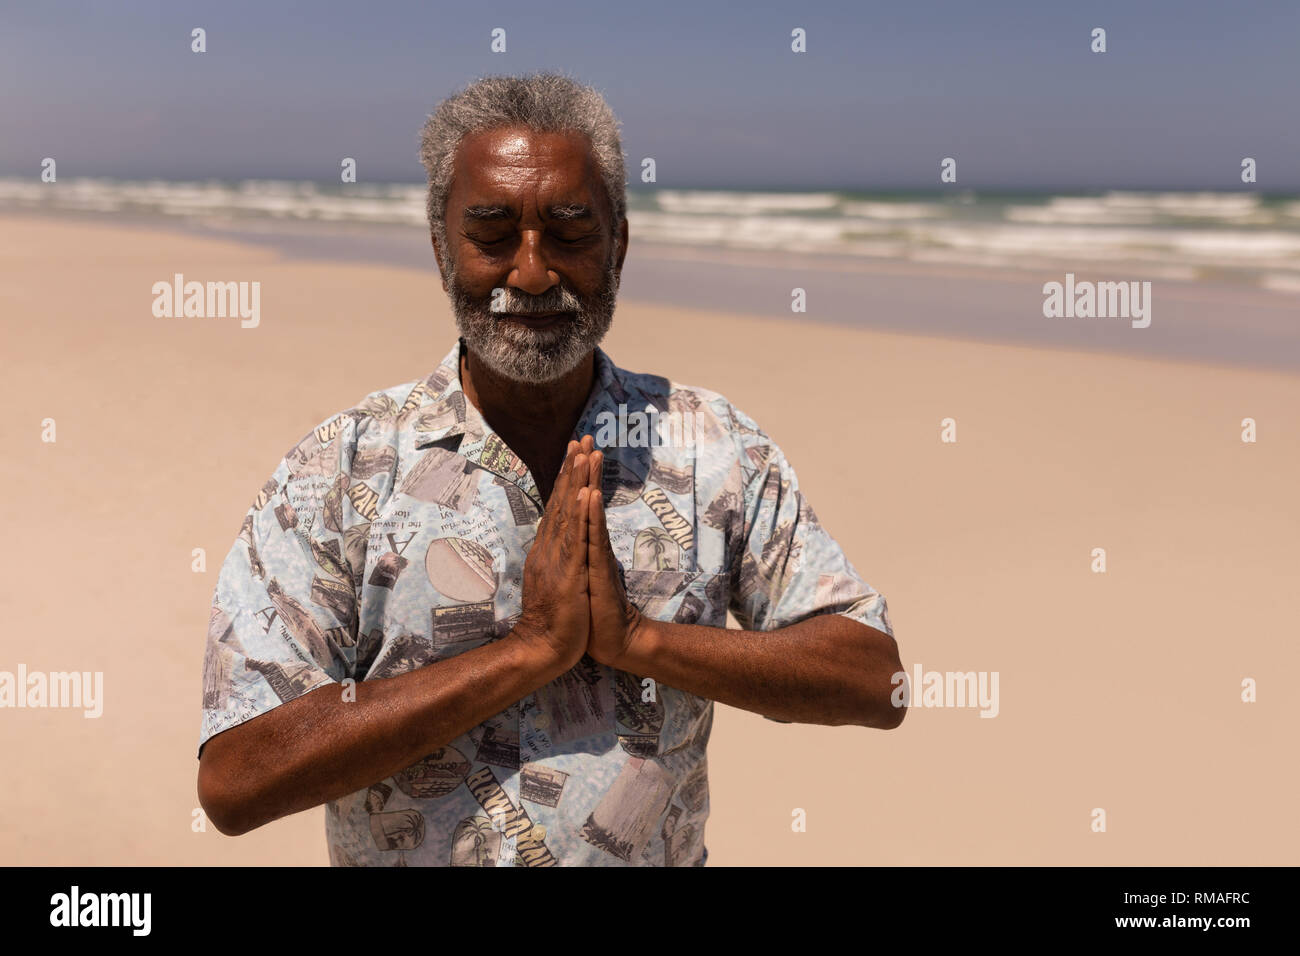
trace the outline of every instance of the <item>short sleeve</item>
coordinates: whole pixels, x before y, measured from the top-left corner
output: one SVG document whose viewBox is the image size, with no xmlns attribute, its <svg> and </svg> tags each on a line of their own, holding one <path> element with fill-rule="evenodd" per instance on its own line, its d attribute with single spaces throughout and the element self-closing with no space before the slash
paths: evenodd
<svg viewBox="0 0 1300 956">
<path fill-rule="evenodd" d="M 203 669 L 203 717 L 198 750 L 215 735 L 326 684 L 350 678 L 354 666 L 361 576 L 368 527 L 360 524 L 352 504 L 356 497 L 348 469 L 355 447 L 355 421 L 345 413 L 319 425 L 290 450 L 257 495 L 220 570 L 210 610 Z"/>
<path fill-rule="evenodd" d="M 772 631 L 820 614 L 839 613 L 894 637 L 885 599 L 860 576 L 839 545 L 823 527 L 799 488 L 796 474 L 780 450 L 751 420 L 733 408 L 743 489 L 740 500 L 743 519 L 738 525 L 740 540 L 733 548 L 731 611 L 745 630 Z"/>
</svg>

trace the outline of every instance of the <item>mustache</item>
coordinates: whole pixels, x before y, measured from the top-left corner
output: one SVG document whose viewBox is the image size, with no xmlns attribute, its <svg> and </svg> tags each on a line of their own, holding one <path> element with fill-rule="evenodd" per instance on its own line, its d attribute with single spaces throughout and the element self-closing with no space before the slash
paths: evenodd
<svg viewBox="0 0 1300 956">
<path fill-rule="evenodd" d="M 585 305 L 584 300 L 571 290 L 560 284 L 543 293 L 534 295 L 507 287 L 495 289 L 488 301 L 487 311 L 491 313 L 505 313 L 528 314 L 551 312 L 578 312 L 583 310 Z"/>
</svg>

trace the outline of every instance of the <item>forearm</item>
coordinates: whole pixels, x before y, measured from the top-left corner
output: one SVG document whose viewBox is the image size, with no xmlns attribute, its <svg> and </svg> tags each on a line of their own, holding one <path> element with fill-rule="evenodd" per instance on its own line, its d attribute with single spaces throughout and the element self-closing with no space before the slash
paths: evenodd
<svg viewBox="0 0 1300 956">
<path fill-rule="evenodd" d="M 345 700 L 341 684 L 323 686 L 212 738 L 204 747 L 199 772 L 199 798 L 214 826 L 232 836 L 362 789 L 405 769 L 560 675 L 564 667 L 525 641 L 513 635 L 396 677 L 361 681 L 351 688 L 356 700 Z"/>
<path fill-rule="evenodd" d="M 780 720 L 831 725 L 850 724 L 889 729 L 901 723 L 905 709 L 893 706 L 894 675 L 901 671 L 896 642 L 888 635 L 839 614 L 824 614 L 772 631 L 760 632 L 670 623 L 642 618 L 621 669 L 683 691 Z"/>
</svg>

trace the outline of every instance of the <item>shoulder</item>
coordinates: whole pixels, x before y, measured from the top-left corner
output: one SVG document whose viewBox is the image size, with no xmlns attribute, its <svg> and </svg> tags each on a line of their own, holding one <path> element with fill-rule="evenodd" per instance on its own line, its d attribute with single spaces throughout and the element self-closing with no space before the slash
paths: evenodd
<svg viewBox="0 0 1300 956">
<path fill-rule="evenodd" d="M 298 438 L 282 457 L 276 475 L 287 493 L 290 488 L 311 489 L 308 499 L 316 499 L 326 487 L 340 486 L 339 490 L 359 501 L 368 497 L 358 485 L 366 483 L 381 496 L 387 493 L 397 461 L 401 432 L 413 419 L 412 412 L 422 404 L 430 386 L 430 377 L 369 392 L 352 405 L 323 419 Z"/>
<path fill-rule="evenodd" d="M 291 465 L 305 465 L 309 459 L 317 458 L 325 448 L 342 452 L 345 448 L 393 441 L 400 428 L 410 419 L 408 412 L 419 405 L 427 391 L 428 380 L 422 379 L 370 392 L 350 407 L 336 412 L 319 422 L 297 440 L 283 458 Z"/>
<path fill-rule="evenodd" d="M 654 451 L 650 478 L 671 487 L 671 481 L 687 470 L 693 475 L 695 498 L 707 524 L 717 527 L 728 527 L 750 509 L 750 503 L 773 495 L 774 491 L 791 486 L 794 476 L 781 450 L 752 416 L 723 394 L 711 388 L 685 383 L 663 376 L 617 370 L 622 394 L 614 396 L 621 403 L 625 401 L 630 412 L 652 406 L 661 412 L 654 427 L 662 443 Z"/>
<path fill-rule="evenodd" d="M 706 387 L 684 383 L 659 375 L 629 371 L 619 368 L 615 376 L 626 395 L 626 404 L 637 411 L 648 405 L 681 418 L 687 428 L 693 427 L 693 432 L 704 445 L 714 447 L 715 451 L 725 449 L 740 452 L 755 446 L 772 446 L 771 440 L 754 419 L 721 393 Z"/>
</svg>

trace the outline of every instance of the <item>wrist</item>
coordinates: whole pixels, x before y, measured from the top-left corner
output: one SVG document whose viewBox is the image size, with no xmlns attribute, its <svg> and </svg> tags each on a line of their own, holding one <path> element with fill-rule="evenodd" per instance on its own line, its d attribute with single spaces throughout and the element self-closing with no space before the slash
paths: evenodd
<svg viewBox="0 0 1300 956">
<path fill-rule="evenodd" d="M 632 673 L 643 674 L 647 666 L 656 659 L 657 648 L 661 639 L 662 622 L 647 616 L 635 609 L 628 627 L 628 635 L 623 654 L 617 668 Z"/>
<path fill-rule="evenodd" d="M 554 679 L 573 666 L 576 661 L 566 661 L 563 655 L 547 637 L 544 629 L 536 626 L 522 618 L 512 628 L 508 636 L 518 648 L 523 657 L 521 664 L 524 669 L 543 678 L 542 684 Z"/>
</svg>

